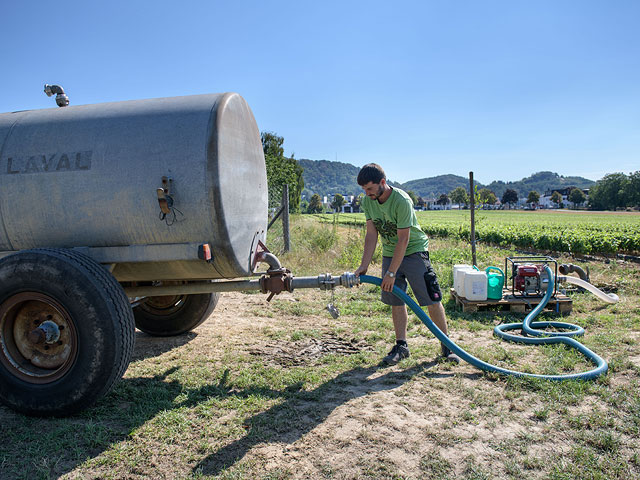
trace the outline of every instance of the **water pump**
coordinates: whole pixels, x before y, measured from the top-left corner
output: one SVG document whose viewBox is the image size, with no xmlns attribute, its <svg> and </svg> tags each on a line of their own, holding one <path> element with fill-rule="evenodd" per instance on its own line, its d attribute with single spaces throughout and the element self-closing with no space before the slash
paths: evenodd
<svg viewBox="0 0 640 480">
<path fill-rule="evenodd" d="M 524 256 L 520 257 L 507 257 L 505 261 L 505 271 L 512 282 L 512 294 L 516 296 L 542 296 L 545 294 L 549 280 L 545 266 L 551 266 L 555 267 L 555 274 L 557 277 L 557 263 L 555 259 L 547 256 Z M 554 288 L 553 296 L 556 294 L 556 289 Z"/>
</svg>

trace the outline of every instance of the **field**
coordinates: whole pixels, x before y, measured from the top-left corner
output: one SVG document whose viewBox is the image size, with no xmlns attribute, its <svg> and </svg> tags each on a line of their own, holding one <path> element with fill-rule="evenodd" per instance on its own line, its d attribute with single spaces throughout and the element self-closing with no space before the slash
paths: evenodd
<svg viewBox="0 0 640 480">
<path fill-rule="evenodd" d="M 640 253 L 640 214 L 623 212 L 619 213 L 574 211 L 504 211 L 478 210 L 476 214 L 476 240 L 505 247 L 529 248 L 576 254 L 593 254 Z M 446 211 L 425 211 L 417 212 L 420 225 L 431 236 L 453 237 L 468 240 L 470 232 L 470 212 L 466 210 L 450 210 Z M 365 223 L 364 214 L 339 214 L 337 221 L 343 224 L 352 224 L 357 225 Z M 334 221 L 333 215 L 321 215 L 323 221 Z"/>
<path fill-rule="evenodd" d="M 332 294 L 309 289 L 281 295 L 268 304 L 261 293 L 225 293 L 211 318 L 188 335 L 157 339 L 137 331 L 134 358 L 123 380 L 94 407 L 74 417 L 57 419 L 27 418 L 0 406 L 0 478 L 5 479 L 203 479 L 494 479 L 640 479 L 640 265 L 622 260 L 577 260 L 563 254 L 560 259 L 589 267 L 593 284 L 615 285 L 621 303 L 607 306 L 588 293 L 569 292 L 575 307 L 566 320 L 586 328 L 582 342 L 609 362 L 609 374 L 594 381 L 554 383 L 486 375 L 468 364 L 454 366 L 436 361 L 440 345 L 414 315 L 410 317 L 409 340 L 412 356 L 393 368 L 378 365 L 393 341 L 389 309 L 379 302 L 379 290 L 369 285 L 335 291 L 334 302 L 343 314 L 335 321 L 324 309 Z M 532 347 L 504 343 L 491 335 L 496 323 L 522 321 L 522 315 L 462 314 L 445 293 L 445 304 L 452 339 L 481 359 L 510 368 L 545 373 L 584 371 L 591 366 L 575 353 L 559 346 Z M 363 227 L 322 223 L 312 216 L 292 217 L 292 252 L 279 258 L 299 276 L 353 270 L 360 261 Z M 429 249 L 444 291 L 451 285 L 451 265 L 470 262 L 469 244 L 461 239 L 433 237 Z M 511 249 L 482 244 L 478 246 L 479 266 L 502 265 L 505 256 L 517 254 Z M 379 250 L 370 273 L 379 274 Z"/>
</svg>

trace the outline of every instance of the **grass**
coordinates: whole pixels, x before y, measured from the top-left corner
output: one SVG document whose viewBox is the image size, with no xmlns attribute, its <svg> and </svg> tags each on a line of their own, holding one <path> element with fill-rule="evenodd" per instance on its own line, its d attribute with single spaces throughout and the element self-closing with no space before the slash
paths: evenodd
<svg viewBox="0 0 640 480">
<path fill-rule="evenodd" d="M 78 478 L 287 479 L 307 478 L 432 479 L 536 478 L 551 479 L 640 479 L 640 392 L 640 269 L 634 263 L 589 261 L 592 281 L 617 285 L 621 304 L 605 306 L 588 294 L 573 294 L 574 309 L 568 321 L 584 326 L 588 330 L 583 342 L 612 364 L 609 374 L 592 382 L 553 382 L 486 375 L 468 365 L 452 366 L 434 361 L 440 346 L 412 314 L 409 321 L 410 358 L 390 369 L 377 366 L 393 339 L 389 308 L 379 302 L 379 290 L 370 286 L 336 290 L 334 301 L 343 314 L 335 321 L 324 310 L 331 294 L 309 290 L 274 298 L 270 304 L 255 304 L 256 295 L 238 293 L 223 297 L 218 311 L 192 334 L 173 338 L 152 338 L 138 332 L 134 359 L 123 379 L 99 404 L 74 417 L 54 419 L 28 418 L 1 407 L 0 479 Z M 591 366 L 572 351 L 559 346 L 532 347 L 504 343 L 491 336 L 494 324 L 522 320 L 519 315 L 464 314 L 444 295 L 451 336 L 466 349 L 486 361 L 511 368 L 546 373 L 584 371 Z M 292 218 L 294 250 L 280 258 L 297 276 L 352 270 L 359 264 L 362 245 L 362 228 L 319 224 L 310 216 Z M 434 238 L 431 242 L 431 256 L 445 293 L 451 284 L 451 265 L 470 262 L 469 246 L 460 240 Z M 283 360 L 328 339 L 359 347 L 351 354 L 330 351 L 292 365 Z M 516 251 L 478 245 L 479 264 L 499 265 Z M 379 275 L 379 252 L 370 273 Z"/>
</svg>

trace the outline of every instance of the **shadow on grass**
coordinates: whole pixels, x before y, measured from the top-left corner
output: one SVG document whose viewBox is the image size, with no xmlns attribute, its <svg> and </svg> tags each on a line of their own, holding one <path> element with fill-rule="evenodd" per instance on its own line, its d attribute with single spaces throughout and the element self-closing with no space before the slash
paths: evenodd
<svg viewBox="0 0 640 480">
<path fill-rule="evenodd" d="M 382 375 L 373 375 L 380 370 L 382 366 L 360 367 L 342 373 L 311 391 L 299 392 L 283 402 L 265 411 L 255 415 L 246 421 L 247 435 L 223 447 L 200 462 L 193 470 L 194 474 L 215 475 L 232 466 L 243 458 L 250 449 L 256 445 L 265 442 L 293 443 L 323 422 L 338 407 L 354 399 L 375 392 L 395 389 L 419 373 L 426 378 L 435 378 L 452 377 L 454 373 L 426 372 L 438 363 L 432 360 L 404 370 L 394 370 Z M 472 373 L 470 377 L 477 378 L 480 376 Z"/>
<path fill-rule="evenodd" d="M 198 334 L 194 332 L 188 332 L 180 335 L 167 337 L 159 337 L 150 335 L 140 331 L 136 330 L 135 335 L 135 348 L 130 362 L 142 360 L 151 357 L 157 356 L 182 346 L 190 342 L 196 338 Z"/>
<path fill-rule="evenodd" d="M 252 447 L 264 441 L 294 442 L 323 422 L 334 409 L 353 399 L 374 392 L 393 389 L 419 374 L 427 378 L 450 377 L 454 372 L 427 372 L 436 362 L 427 362 L 402 370 L 394 369 L 380 375 L 378 366 L 356 368 L 342 373 L 311 391 L 303 391 L 304 383 L 295 383 L 283 389 L 255 386 L 239 389 L 228 383 L 229 371 L 225 372 L 217 383 L 189 390 L 179 381 L 171 377 L 180 367 L 170 368 L 163 373 L 152 377 L 125 378 L 118 383 L 112 392 L 91 408 L 75 416 L 66 418 L 40 418 L 26 417 L 0 406 L 0 422 L 4 441 L 0 445 L 0 478 L 30 479 L 39 478 L 56 478 L 72 471 L 83 463 L 99 456 L 114 446 L 130 439 L 131 433 L 162 412 L 193 407 L 212 399 L 263 397 L 283 400 L 279 404 L 246 420 L 247 433 L 244 437 L 234 441 L 203 460 L 192 469 L 196 472 L 215 474 L 241 460 Z M 171 341 L 166 350 L 173 348 Z M 189 341 L 188 336 L 181 340 Z"/>
</svg>

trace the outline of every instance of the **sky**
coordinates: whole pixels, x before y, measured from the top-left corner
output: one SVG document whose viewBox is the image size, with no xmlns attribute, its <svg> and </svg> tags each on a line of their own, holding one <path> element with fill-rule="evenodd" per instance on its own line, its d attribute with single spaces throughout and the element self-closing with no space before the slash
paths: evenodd
<svg viewBox="0 0 640 480">
<path fill-rule="evenodd" d="M 247 99 L 261 131 L 272 131 L 284 138 L 285 153 L 299 158 L 337 160 L 359 166 L 372 161 L 383 166 L 390 180 L 399 182 L 445 174 L 467 176 L 470 170 L 482 184 L 493 180 L 514 181 L 543 170 L 598 180 L 607 173 L 640 171 L 640 0 L 548 0 L 332 1 L 176 1 L 112 0 L 108 2 L 0 0 L 0 112 L 55 107 L 55 101 L 43 93 L 44 83 L 63 85 L 73 105 L 137 99 L 235 91 Z"/>
</svg>

